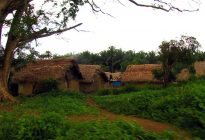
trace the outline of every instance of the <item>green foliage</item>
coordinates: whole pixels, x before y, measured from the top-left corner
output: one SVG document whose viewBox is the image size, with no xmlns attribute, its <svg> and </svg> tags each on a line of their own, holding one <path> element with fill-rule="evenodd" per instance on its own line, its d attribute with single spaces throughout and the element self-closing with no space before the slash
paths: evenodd
<svg viewBox="0 0 205 140">
<path fill-rule="evenodd" d="M 108 67 L 110 72 L 115 72 L 116 70 L 121 68 L 120 64 L 121 64 L 123 60 L 124 52 L 123 53 L 122 49 L 117 49 L 113 46 L 110 46 L 108 49 L 108 50 L 101 51 L 99 54 L 101 56 L 103 64 L 104 65 Z"/>
<path fill-rule="evenodd" d="M 23 113 L 28 111 L 29 112 L 31 111 L 37 114 L 45 113 L 49 112 L 53 112 L 57 113 L 61 115 L 69 115 L 92 114 L 96 114 L 99 112 L 95 109 L 97 108 L 94 108 L 87 106 L 85 101 L 85 97 L 83 94 L 71 92 L 69 93 L 70 92 L 52 91 L 54 92 L 49 92 L 42 94 L 37 95 L 39 96 L 29 97 L 21 97 L 22 103 L 16 106 L 14 110 L 17 114 L 23 114 Z"/>
<path fill-rule="evenodd" d="M 195 54 L 195 60 L 198 61 L 204 61 L 205 59 L 205 52 L 201 51 L 197 51 Z"/>
<path fill-rule="evenodd" d="M 104 89 L 100 90 L 95 93 L 97 95 L 103 95 L 101 96 L 108 95 L 117 95 L 121 94 L 128 93 L 136 91 L 140 90 L 139 89 L 137 86 L 130 84 L 126 84 L 125 86 L 118 88 L 108 89 Z"/>
<path fill-rule="evenodd" d="M 154 73 L 157 79 L 163 79 L 164 84 L 166 87 L 167 83 L 168 83 L 175 80 L 176 75 L 184 68 L 189 68 L 187 69 L 191 70 L 191 73 L 195 73 L 194 72 L 193 66 L 192 66 L 196 59 L 195 56 L 195 54 L 200 46 L 200 45 L 196 39 L 197 38 L 186 36 L 181 36 L 181 38 L 178 42 L 178 40 L 172 40 L 168 42 L 164 41 L 162 43 L 159 47 L 159 59 L 162 65 L 162 76 L 163 78 L 158 77 L 161 75 L 161 74 L 159 74 L 155 71 Z"/>
<path fill-rule="evenodd" d="M 97 54 L 94 54 L 88 51 L 84 51 L 84 52 L 77 54 L 71 54 L 75 57 L 76 57 L 77 62 L 80 64 L 97 64 L 98 60 L 99 59 Z"/>
<path fill-rule="evenodd" d="M 173 133 L 169 132 L 165 132 L 161 134 L 150 132 L 146 132 L 136 125 L 122 121 L 118 121 L 110 122 L 105 120 L 96 122 L 95 121 L 91 122 L 80 122 L 76 123 L 67 121 L 61 116 L 55 113 L 46 113 L 38 117 L 28 116 L 24 116 L 20 118 L 16 118 L 9 113 L 3 114 L 5 115 L 0 116 L 0 139 L 9 139 L 22 140 L 31 139 L 35 140 L 50 139 L 60 139 L 75 140 L 73 139 L 80 140 L 112 140 L 110 139 L 129 140 L 140 139 L 147 140 L 165 140 L 163 139 L 172 140 L 176 138 Z"/>
<path fill-rule="evenodd" d="M 162 69 L 154 69 L 152 72 L 153 75 L 155 79 L 162 81 L 163 79 L 163 73 Z"/>
<path fill-rule="evenodd" d="M 203 138 L 205 137 L 204 130 L 205 132 L 205 86 L 204 88 L 205 81 L 203 78 L 198 80 L 192 81 L 178 85 L 173 85 L 164 89 L 148 90 L 150 89 L 142 90 L 137 91 L 139 92 L 135 92 L 128 94 L 122 94 L 118 96 L 106 96 L 102 97 L 96 96 L 94 97 L 97 102 L 102 106 L 112 111 L 117 113 L 124 114 L 135 115 L 160 121 L 171 123 L 178 126 L 183 128 L 191 132 L 194 136 L 198 137 Z"/>
<path fill-rule="evenodd" d="M 157 55 L 157 53 L 153 51 L 149 52 L 142 52 L 144 51 L 136 52 L 131 50 L 127 51 L 123 51 L 122 49 L 115 48 L 113 45 L 106 50 L 104 50 L 98 53 L 92 53 L 88 51 L 85 51 L 81 53 L 75 54 L 68 54 L 61 56 L 54 56 L 57 57 L 72 57 L 76 58 L 77 62 L 81 64 L 96 64 L 101 65 L 104 70 L 107 71 L 124 71 L 127 67 L 128 65 L 133 64 L 154 64 L 159 63 L 158 53 Z"/>
</svg>

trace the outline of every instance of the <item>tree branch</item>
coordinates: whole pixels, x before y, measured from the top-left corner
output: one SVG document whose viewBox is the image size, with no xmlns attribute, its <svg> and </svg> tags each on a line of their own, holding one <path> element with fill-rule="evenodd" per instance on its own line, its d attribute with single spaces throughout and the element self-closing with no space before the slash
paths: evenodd
<svg viewBox="0 0 205 140">
<path fill-rule="evenodd" d="M 169 12 L 175 10 L 181 12 L 192 12 L 197 11 L 200 9 L 191 10 L 185 9 L 181 9 L 172 5 L 173 4 L 169 3 L 159 0 L 153 0 L 162 4 L 164 5 L 155 5 L 156 4 L 150 5 L 137 3 L 135 0 L 127 0 L 129 1 L 135 5 L 141 7 L 151 8 L 156 9 L 162 10 L 166 12 Z M 162 6 L 165 5 L 169 7 L 170 8 L 165 8 Z"/>
<path fill-rule="evenodd" d="M 107 13 L 104 12 L 93 0 L 90 2 L 89 0 L 85 1 L 89 4 L 92 9 L 93 12 L 95 13 L 100 12 L 107 15 L 111 17 L 113 17 L 111 14 Z"/>
<path fill-rule="evenodd" d="M 55 34 L 59 34 L 69 30 L 74 29 L 79 26 L 83 24 L 82 23 L 78 23 L 80 24 L 77 24 L 68 28 L 56 30 L 57 31 L 48 32 L 46 28 L 43 29 L 39 31 L 34 33 L 28 37 L 20 40 L 20 44 L 19 42 L 18 46 L 26 45 L 25 44 L 34 40 L 37 39 L 50 36 Z"/>
<path fill-rule="evenodd" d="M 37 38 L 40 38 L 47 37 L 55 34 L 59 34 L 64 32 L 75 28 L 82 25 L 84 23 L 79 23 L 79 24 L 72 26 L 71 27 L 60 30 L 50 32 L 46 34 L 42 35 Z"/>
</svg>

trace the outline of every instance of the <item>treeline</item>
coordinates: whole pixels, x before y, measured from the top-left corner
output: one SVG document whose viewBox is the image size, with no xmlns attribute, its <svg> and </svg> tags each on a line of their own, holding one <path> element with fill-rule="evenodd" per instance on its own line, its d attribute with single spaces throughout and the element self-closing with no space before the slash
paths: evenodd
<svg viewBox="0 0 205 140">
<path fill-rule="evenodd" d="M 159 63 L 159 61 L 157 53 L 153 51 L 149 52 L 139 51 L 141 52 L 136 52 L 132 50 L 126 51 L 121 50 L 123 49 L 118 49 L 113 46 L 112 46 L 105 50 L 98 53 L 94 53 L 87 51 L 81 52 L 83 53 L 73 54 L 67 54 L 62 56 L 56 55 L 52 56 L 55 58 L 62 57 L 71 57 L 75 59 L 76 59 L 79 64 L 94 64 L 101 65 L 104 70 L 107 71 L 113 72 L 120 71 L 124 71 L 129 64 L 154 64 Z"/>
<path fill-rule="evenodd" d="M 79 64 L 94 64 L 101 65 L 104 70 L 107 71 L 113 72 L 120 71 L 124 71 L 128 65 L 133 64 L 156 64 L 160 63 L 159 54 L 159 52 L 152 51 L 148 52 L 141 51 L 137 52 L 136 52 L 132 50 L 126 51 L 121 50 L 123 49 L 118 49 L 113 46 L 112 46 L 105 50 L 98 53 L 94 53 L 87 51 L 81 52 L 83 53 L 74 54 L 70 53 L 62 56 L 58 55 L 53 55 L 53 58 L 66 57 L 71 57 L 75 59 L 76 59 Z M 195 52 L 195 60 L 197 61 L 201 61 L 205 60 L 205 52 L 199 51 L 198 50 L 196 54 Z"/>
<path fill-rule="evenodd" d="M 104 70 L 106 71 L 115 72 L 120 71 L 124 71 L 128 65 L 133 64 L 156 64 L 160 63 L 159 54 L 159 52 L 155 51 L 146 52 L 142 51 L 136 52 L 134 50 L 124 51 L 113 46 L 111 46 L 106 50 L 104 50 L 98 53 L 94 53 L 87 51 L 86 51 L 79 53 L 74 54 L 72 53 L 68 53 L 64 55 L 53 54 L 49 51 L 45 51 L 47 52 L 41 54 L 31 47 L 29 48 L 28 46 L 27 50 L 29 50 L 29 53 L 25 53 L 21 50 L 17 50 L 16 52 L 16 56 L 13 62 L 16 68 L 24 66 L 27 62 L 31 61 L 35 61 L 37 59 L 42 59 L 63 58 L 74 58 L 80 64 L 92 64 L 101 65 Z M 195 55 L 196 62 L 197 61 L 201 61 L 205 60 L 205 52 L 201 51 L 197 51 Z M 3 57 L 3 50 L 0 50 L 0 66 L 2 65 Z"/>
</svg>

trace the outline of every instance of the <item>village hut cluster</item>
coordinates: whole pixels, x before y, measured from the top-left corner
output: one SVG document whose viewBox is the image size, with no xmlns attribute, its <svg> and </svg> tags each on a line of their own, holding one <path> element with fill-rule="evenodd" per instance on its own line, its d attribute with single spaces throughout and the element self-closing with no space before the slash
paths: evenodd
<svg viewBox="0 0 205 140">
<path fill-rule="evenodd" d="M 101 89 L 105 88 L 106 84 L 107 82 L 108 84 L 108 79 L 104 72 L 99 65 L 86 65 L 80 64 L 78 65 L 75 60 L 71 59 L 55 59 L 53 60 L 41 60 L 27 64 L 27 65 L 15 73 L 12 79 L 12 83 L 18 85 L 18 94 L 23 95 L 29 95 L 33 94 L 38 93 L 42 90 L 42 86 L 43 81 L 50 79 L 54 80 L 58 82 L 58 89 L 62 90 L 77 91 L 88 93 L 94 92 Z"/>
<path fill-rule="evenodd" d="M 18 94 L 23 95 L 29 95 L 37 93 L 41 91 L 43 87 L 42 82 L 43 81 L 50 79 L 54 80 L 58 82 L 58 89 L 63 90 L 76 91 L 86 93 L 92 93 L 99 90 L 107 88 L 112 88 L 119 87 L 127 83 L 137 84 L 142 83 L 160 83 L 153 77 L 152 70 L 161 68 L 161 64 L 151 64 L 133 65 L 129 65 L 125 71 L 126 72 L 115 72 L 117 73 L 104 72 L 101 67 L 102 66 L 97 65 L 93 65 L 77 64 L 75 60 L 65 58 L 67 59 L 40 60 L 27 64 L 27 65 L 19 70 L 20 71 L 15 72 L 12 78 L 12 83 L 17 85 Z M 194 65 L 196 71 L 196 75 L 199 76 L 205 75 L 205 62 L 196 62 Z M 177 76 L 177 80 L 187 80 L 190 74 L 187 69 L 183 69 L 179 75 Z"/>
</svg>

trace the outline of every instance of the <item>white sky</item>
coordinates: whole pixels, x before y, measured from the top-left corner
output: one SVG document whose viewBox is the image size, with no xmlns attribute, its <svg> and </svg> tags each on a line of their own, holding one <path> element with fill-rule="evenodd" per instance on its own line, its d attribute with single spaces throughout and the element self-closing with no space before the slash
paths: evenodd
<svg viewBox="0 0 205 140">
<path fill-rule="evenodd" d="M 165 40 L 178 39 L 182 35 L 188 35 L 196 37 L 202 46 L 201 50 L 205 50 L 204 48 L 205 44 L 205 28 L 204 30 L 205 22 L 205 5 L 202 4 L 200 7 L 200 11 L 191 13 L 189 12 L 179 13 L 181 12 L 171 12 L 169 13 L 158 10 L 151 9 L 138 7 L 128 2 L 124 2 L 125 6 L 123 6 L 118 3 L 108 1 L 102 5 L 102 10 L 114 16 L 114 18 L 110 17 L 110 16 L 98 13 L 99 14 L 93 14 L 89 6 L 83 6 L 78 14 L 76 21 L 72 25 L 82 22 L 84 24 L 76 29 L 81 30 L 85 30 L 89 32 L 78 32 L 75 30 L 69 31 L 58 36 L 54 36 L 39 40 L 40 46 L 36 49 L 41 52 L 45 52 L 46 50 L 50 50 L 53 54 L 58 53 L 56 54 L 76 53 L 88 50 L 88 51 L 93 52 L 99 52 L 106 49 L 110 46 L 114 46 L 117 48 L 122 48 L 123 50 L 148 51 L 156 51 L 161 42 Z"/>
</svg>

